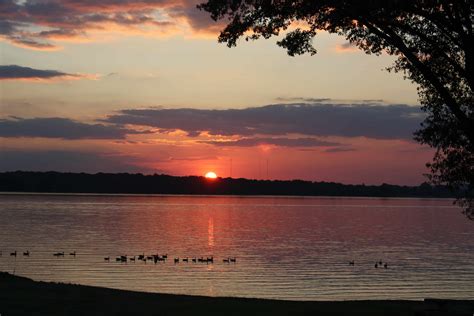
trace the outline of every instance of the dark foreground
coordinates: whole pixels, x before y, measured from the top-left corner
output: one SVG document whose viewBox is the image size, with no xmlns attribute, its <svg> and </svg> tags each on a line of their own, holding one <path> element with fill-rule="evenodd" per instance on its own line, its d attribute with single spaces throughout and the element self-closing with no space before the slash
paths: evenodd
<svg viewBox="0 0 474 316">
<path fill-rule="evenodd" d="M 144 293 L 78 285 L 39 282 L 5 273 L 0 273 L 0 316 L 21 315 L 171 315 L 279 315 L 454 315 L 461 315 L 472 316 L 474 312 L 474 301 L 446 301 L 436 300 L 414 301 L 355 301 L 333 302 L 305 302 L 231 298 L 218 298 L 178 295 Z"/>
</svg>

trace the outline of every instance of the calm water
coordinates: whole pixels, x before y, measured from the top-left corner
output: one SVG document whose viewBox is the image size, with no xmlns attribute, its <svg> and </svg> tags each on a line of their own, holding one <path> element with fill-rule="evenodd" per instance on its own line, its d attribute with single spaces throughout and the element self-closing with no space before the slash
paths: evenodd
<svg viewBox="0 0 474 316">
<path fill-rule="evenodd" d="M 474 299 L 474 222 L 468 221 L 448 200 L 403 199 L 325 198 L 149 196 L 94 196 L 2 195 L 0 199 L 0 269 L 38 280 L 59 281 L 151 292 L 309 300 L 376 299 L 421 299 L 426 297 Z M 103 262 L 104 256 L 136 255 L 168 252 L 170 261 L 157 264 L 140 262 L 132 263 Z M 174 264 L 173 257 L 211 256 L 216 257 L 215 264 L 182 263 Z M 55 258 L 52 254 L 57 251 L 78 252 L 76 257 Z M 31 257 L 11 257 L 9 253 L 14 250 L 31 252 Z M 374 263 L 380 259 L 389 263 L 389 269 L 374 268 Z M 222 263 L 222 257 L 237 257 L 237 264 Z M 355 266 L 349 266 L 348 260 L 355 260 Z"/>
</svg>

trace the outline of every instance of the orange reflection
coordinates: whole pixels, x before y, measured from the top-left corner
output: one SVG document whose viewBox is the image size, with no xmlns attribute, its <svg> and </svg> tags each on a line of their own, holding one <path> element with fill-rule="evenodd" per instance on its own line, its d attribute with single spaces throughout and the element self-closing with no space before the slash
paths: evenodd
<svg viewBox="0 0 474 316">
<path fill-rule="evenodd" d="M 214 247 L 214 224 L 213 217 L 210 217 L 208 221 L 208 246 L 210 247 Z"/>
</svg>

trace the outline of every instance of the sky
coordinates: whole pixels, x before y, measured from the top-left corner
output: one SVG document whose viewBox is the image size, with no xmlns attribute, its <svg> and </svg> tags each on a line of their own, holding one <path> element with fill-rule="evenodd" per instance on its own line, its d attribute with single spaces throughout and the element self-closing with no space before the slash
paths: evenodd
<svg viewBox="0 0 474 316">
<path fill-rule="evenodd" d="M 176 0 L 105 0 L 101 1 L 81 0 L 1 0 L 0 5 L 0 171 L 26 170 L 43 171 L 164 173 L 174 175 L 202 175 L 211 170 L 223 177 L 262 179 L 296 179 L 374 184 L 386 183 L 415 185 L 425 181 L 426 164 L 433 157 L 433 150 L 417 143 L 411 138 L 425 116 L 418 106 L 415 84 L 403 79 L 403 74 L 386 72 L 394 58 L 385 54 L 379 56 L 367 55 L 348 44 L 342 37 L 320 32 L 313 43 L 319 54 L 291 57 L 275 43 L 279 38 L 247 42 L 242 40 L 234 49 L 217 42 L 218 32 L 224 25 L 211 20 L 207 14 L 196 9 L 198 1 Z"/>
</svg>

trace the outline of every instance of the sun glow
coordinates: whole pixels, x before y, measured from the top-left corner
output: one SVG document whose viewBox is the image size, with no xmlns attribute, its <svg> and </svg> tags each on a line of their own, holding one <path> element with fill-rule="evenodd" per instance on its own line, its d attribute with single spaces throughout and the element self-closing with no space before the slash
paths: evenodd
<svg viewBox="0 0 474 316">
<path fill-rule="evenodd" d="M 205 175 L 205 177 L 209 179 L 213 179 L 217 178 L 217 174 L 215 172 L 209 171 L 211 172 L 207 172 Z"/>
</svg>

